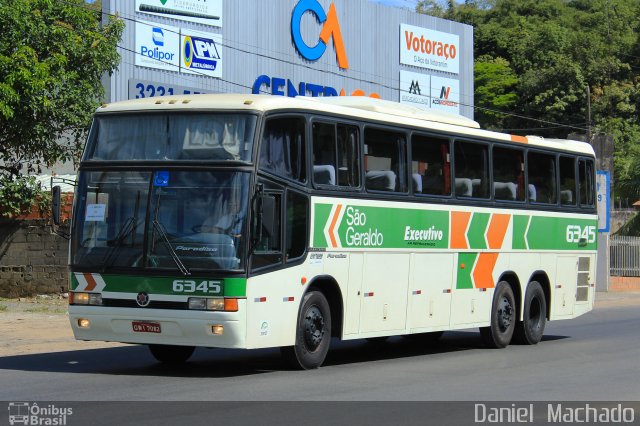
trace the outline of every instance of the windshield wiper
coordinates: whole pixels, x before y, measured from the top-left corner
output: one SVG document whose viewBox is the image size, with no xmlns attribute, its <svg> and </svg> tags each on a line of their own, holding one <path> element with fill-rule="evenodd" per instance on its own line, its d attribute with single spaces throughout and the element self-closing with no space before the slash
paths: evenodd
<svg viewBox="0 0 640 426">
<path fill-rule="evenodd" d="M 113 243 L 103 258 L 102 262 L 103 264 L 103 268 L 102 272 L 105 272 L 107 268 L 109 268 L 113 262 L 111 259 L 116 252 L 120 247 L 129 234 L 133 233 L 131 244 L 132 248 L 135 243 L 135 233 L 137 226 L 138 219 L 137 218 L 137 212 L 139 211 L 140 199 L 140 191 L 138 191 L 134 211 L 134 215 L 127 218 L 114 239 L 109 241 Z"/>
<path fill-rule="evenodd" d="M 173 248 L 167 235 L 162 224 L 155 218 L 152 223 L 154 230 L 161 236 L 163 241 L 173 260 L 176 264 L 179 270 L 186 276 L 191 275 L 190 270 L 186 267 L 177 254 Z"/>
<path fill-rule="evenodd" d="M 103 273 L 109 267 L 111 266 L 113 256 L 120 247 L 129 234 L 134 230 L 137 219 L 135 216 L 130 216 L 132 217 L 127 218 L 124 224 L 123 224 L 115 238 L 109 241 L 113 244 L 109 249 L 102 259 L 103 267 Z"/>
</svg>

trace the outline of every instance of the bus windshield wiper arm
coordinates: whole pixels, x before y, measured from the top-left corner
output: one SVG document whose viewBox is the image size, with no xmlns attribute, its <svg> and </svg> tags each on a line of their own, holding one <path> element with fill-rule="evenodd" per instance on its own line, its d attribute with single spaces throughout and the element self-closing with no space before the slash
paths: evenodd
<svg viewBox="0 0 640 426">
<path fill-rule="evenodd" d="M 173 248 L 167 235 L 161 223 L 155 218 L 152 223 L 155 231 L 160 235 L 171 256 L 173 260 L 176 264 L 179 270 L 186 276 L 191 274 L 189 270 L 180 259 L 179 257 Z"/>
<path fill-rule="evenodd" d="M 113 240 L 109 240 L 114 243 L 109 249 L 103 258 L 102 262 L 103 264 L 103 272 L 111 266 L 113 256 L 120 247 L 129 234 L 135 229 L 135 223 L 137 222 L 137 218 L 134 215 L 126 219 L 119 232 Z"/>
</svg>

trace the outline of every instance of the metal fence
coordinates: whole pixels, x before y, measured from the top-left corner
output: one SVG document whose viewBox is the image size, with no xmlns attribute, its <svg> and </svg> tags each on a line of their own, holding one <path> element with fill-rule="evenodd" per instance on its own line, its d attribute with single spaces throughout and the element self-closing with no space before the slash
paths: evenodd
<svg viewBox="0 0 640 426">
<path fill-rule="evenodd" d="M 610 243 L 610 275 L 615 276 L 640 277 L 640 237 L 615 236 L 611 236 Z"/>
</svg>

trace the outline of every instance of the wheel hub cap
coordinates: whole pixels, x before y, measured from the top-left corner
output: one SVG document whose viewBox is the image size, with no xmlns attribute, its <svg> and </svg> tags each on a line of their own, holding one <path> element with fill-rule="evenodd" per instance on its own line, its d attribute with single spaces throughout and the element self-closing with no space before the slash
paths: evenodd
<svg viewBox="0 0 640 426">
<path fill-rule="evenodd" d="M 304 338 L 306 347 L 311 351 L 315 351 L 322 341 L 325 331 L 324 322 L 324 318 L 321 311 L 315 306 L 313 306 L 308 309 L 304 318 Z"/>
<path fill-rule="evenodd" d="M 505 296 L 500 302 L 498 309 L 498 323 L 501 331 L 506 331 L 510 326 L 512 322 L 513 318 L 513 308 L 509 300 Z"/>
</svg>

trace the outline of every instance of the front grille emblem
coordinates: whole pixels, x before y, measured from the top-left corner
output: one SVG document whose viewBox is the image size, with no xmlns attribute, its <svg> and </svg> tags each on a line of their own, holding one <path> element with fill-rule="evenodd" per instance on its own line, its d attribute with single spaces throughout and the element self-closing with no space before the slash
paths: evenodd
<svg viewBox="0 0 640 426">
<path fill-rule="evenodd" d="M 137 294 L 136 300 L 137 304 L 141 307 L 145 307 L 149 305 L 150 301 L 149 295 L 144 292 L 142 292 Z"/>
</svg>

